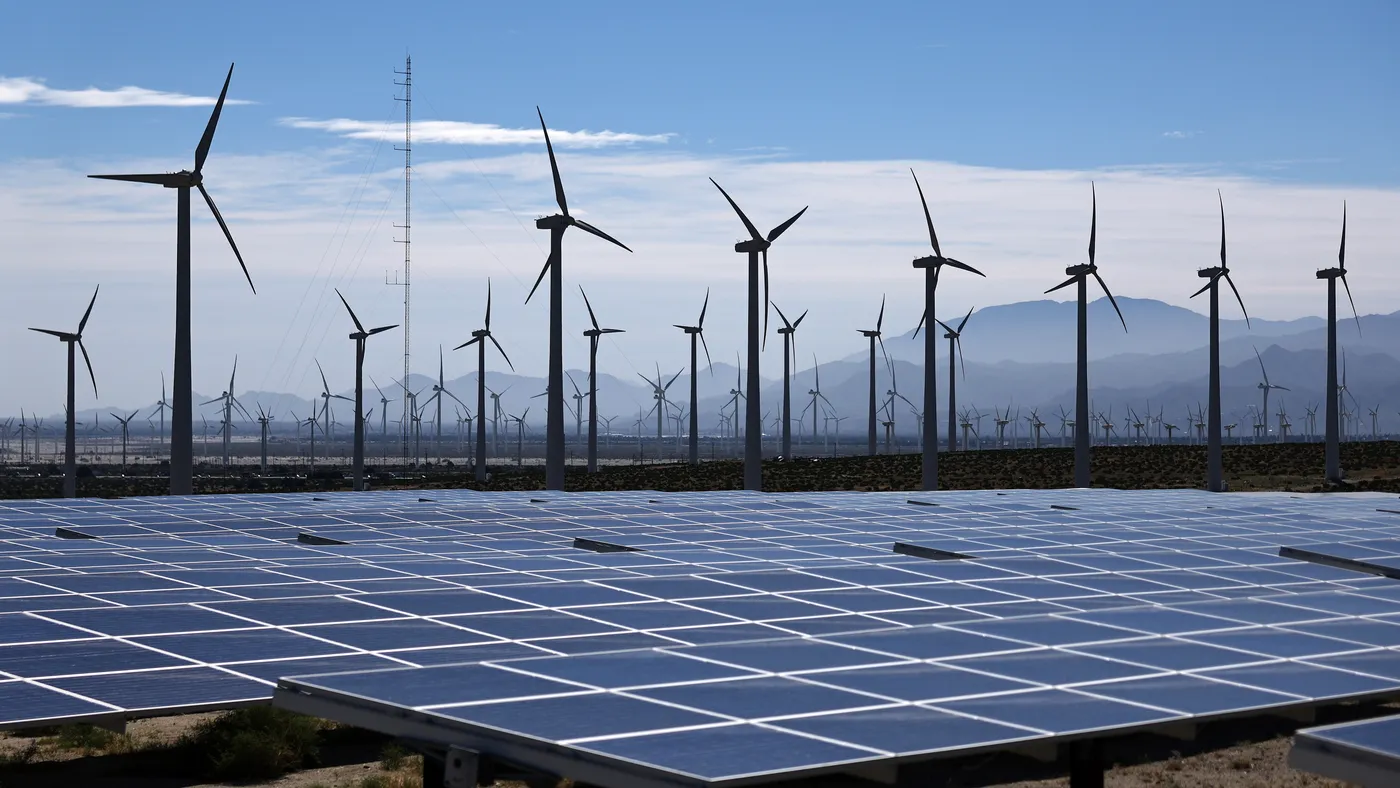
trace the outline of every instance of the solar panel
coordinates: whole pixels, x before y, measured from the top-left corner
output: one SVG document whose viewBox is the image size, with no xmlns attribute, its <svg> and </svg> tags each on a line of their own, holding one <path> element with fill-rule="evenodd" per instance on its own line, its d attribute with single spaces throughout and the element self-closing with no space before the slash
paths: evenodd
<svg viewBox="0 0 1400 788">
<path fill-rule="evenodd" d="M 584 671 L 593 654 L 638 651 L 722 667 L 724 676 L 614 691 L 588 682 L 589 691 L 630 699 L 575 701 L 584 717 L 651 720 L 637 740 L 673 736 L 660 717 L 620 710 L 682 707 L 725 720 L 685 741 L 729 742 L 726 726 L 754 727 L 815 758 L 878 759 L 861 734 L 909 712 L 941 731 L 920 752 L 989 745 L 994 730 L 934 719 L 969 717 L 946 703 L 993 704 L 1007 716 L 986 722 L 1015 740 L 1051 735 L 1028 723 L 1041 703 L 1065 693 L 1088 722 L 1202 713 L 1143 702 L 1167 676 L 1188 672 L 1200 681 L 1240 686 L 1234 698 L 1340 699 L 1394 692 L 1400 683 L 1373 654 L 1392 643 L 1400 597 L 1388 579 L 1279 557 L 1284 544 L 1353 544 L 1400 538 L 1400 518 L 1376 511 L 1390 496 L 1213 495 L 1192 491 L 1063 490 L 938 493 L 921 506 L 896 493 L 753 494 L 748 492 L 528 494 L 435 491 L 431 501 L 409 492 L 0 502 L 0 728 L 106 716 L 137 716 L 267 701 L 278 677 L 396 668 L 406 673 L 463 663 L 546 657 L 556 672 Z M 670 700 L 710 684 L 739 687 L 797 715 L 829 716 L 843 737 L 749 721 L 749 716 Z M 894 551 L 897 543 L 964 547 L 975 559 L 935 560 Z M 574 547 L 578 539 L 636 548 L 612 553 Z M 598 738 L 597 749 L 620 753 L 634 744 Z M 57 527 L 81 531 L 97 539 L 58 539 Z M 307 544 L 301 532 L 346 544 Z M 470 707 L 462 707 L 453 724 L 466 729 Z M 762 753 L 746 769 L 778 757 Z"/>
<path fill-rule="evenodd" d="M 1377 719 L 1345 723 L 1302 730 L 1297 733 L 1289 756 L 1289 764 L 1295 768 L 1368 788 L 1382 788 L 1400 783 L 1400 715 Z"/>
</svg>

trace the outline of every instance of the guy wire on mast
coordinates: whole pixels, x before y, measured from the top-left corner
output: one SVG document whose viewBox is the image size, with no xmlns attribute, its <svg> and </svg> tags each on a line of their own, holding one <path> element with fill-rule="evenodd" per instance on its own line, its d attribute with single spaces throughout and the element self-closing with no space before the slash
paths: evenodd
<svg viewBox="0 0 1400 788">
<path fill-rule="evenodd" d="M 404 340 L 402 384 L 403 392 L 402 400 L 404 408 L 400 431 L 403 460 L 406 466 L 409 461 L 410 441 L 415 413 L 409 381 L 411 341 L 410 324 L 411 288 L 411 213 L 412 93 L 411 56 L 406 56 L 406 70 L 393 72 L 404 77 L 403 81 L 395 80 L 394 84 L 404 88 L 404 95 L 394 99 L 404 103 L 405 117 L 405 141 L 403 146 L 394 148 L 404 153 L 404 223 L 393 227 L 405 230 L 403 238 L 394 240 L 404 245 L 403 281 L 388 282 L 386 277 L 386 284 L 402 285 L 404 294 L 404 314 L 402 330 Z"/>
</svg>

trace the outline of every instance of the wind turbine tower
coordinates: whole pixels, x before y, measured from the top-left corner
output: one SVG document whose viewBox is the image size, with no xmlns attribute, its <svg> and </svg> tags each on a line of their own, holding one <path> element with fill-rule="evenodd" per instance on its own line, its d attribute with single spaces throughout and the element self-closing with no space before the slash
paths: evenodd
<svg viewBox="0 0 1400 788">
<path fill-rule="evenodd" d="M 1249 327 L 1249 318 L 1241 297 L 1230 276 L 1226 261 L 1226 235 L 1223 199 L 1218 192 L 1221 210 L 1221 234 L 1220 265 L 1198 270 L 1198 277 L 1209 279 L 1205 285 L 1191 296 L 1194 297 L 1208 290 L 1210 294 L 1209 375 L 1207 490 L 1224 491 L 1221 429 L 1222 425 L 1219 361 L 1219 311 L 1218 284 L 1222 278 L 1230 287 L 1239 302 Z"/>
<path fill-rule="evenodd" d="M 708 305 L 709 288 L 706 294 L 696 326 L 672 325 L 684 331 L 690 337 L 690 368 L 691 372 L 689 384 L 689 435 L 688 448 L 690 464 L 695 465 L 699 464 L 698 433 L 698 399 L 697 388 L 698 372 L 697 339 L 704 350 L 712 377 L 713 375 L 712 364 L 703 333 L 703 325 Z"/>
<path fill-rule="evenodd" d="M 1360 333 L 1359 321 L 1346 279 L 1345 258 L 1346 228 L 1346 208 L 1344 203 L 1343 225 L 1337 267 L 1316 271 L 1316 277 L 1328 281 L 1327 350 L 1325 432 L 1325 477 L 1328 482 L 1337 483 L 1342 482 L 1342 471 L 1340 465 L 1339 391 L 1337 377 L 1336 298 L 1336 282 L 1340 279 L 1346 291 Z"/>
</svg>

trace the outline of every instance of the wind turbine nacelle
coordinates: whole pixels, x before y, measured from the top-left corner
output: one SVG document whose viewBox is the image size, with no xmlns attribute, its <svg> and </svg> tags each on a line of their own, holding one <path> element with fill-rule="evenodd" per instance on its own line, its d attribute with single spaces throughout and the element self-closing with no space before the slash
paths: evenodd
<svg viewBox="0 0 1400 788">
<path fill-rule="evenodd" d="M 942 264 L 942 258 L 935 255 L 928 256 L 917 258 L 912 261 L 912 267 L 917 269 L 936 268 Z"/>
<path fill-rule="evenodd" d="M 736 242 L 734 248 L 737 253 L 760 253 L 765 251 L 772 246 L 770 242 L 761 239 L 757 240 L 751 239 Z"/>
<path fill-rule="evenodd" d="M 1085 276 L 1093 274 L 1096 270 L 1096 266 L 1091 264 L 1079 264 L 1074 266 L 1066 267 L 1065 272 L 1066 276 L 1076 277 L 1077 276 Z"/>
<path fill-rule="evenodd" d="M 1331 279 L 1345 276 L 1345 271 L 1339 268 L 1333 268 L 1323 269 L 1316 271 L 1316 279 Z"/>
<path fill-rule="evenodd" d="M 1217 266 L 1214 266 L 1205 268 L 1198 269 L 1198 277 L 1208 279 L 1216 276 L 1222 273 L 1222 268 Z"/>
<path fill-rule="evenodd" d="M 560 214 L 543 217 L 536 220 L 536 225 L 537 229 L 553 230 L 558 229 L 565 229 L 573 224 L 573 218 Z"/>
</svg>

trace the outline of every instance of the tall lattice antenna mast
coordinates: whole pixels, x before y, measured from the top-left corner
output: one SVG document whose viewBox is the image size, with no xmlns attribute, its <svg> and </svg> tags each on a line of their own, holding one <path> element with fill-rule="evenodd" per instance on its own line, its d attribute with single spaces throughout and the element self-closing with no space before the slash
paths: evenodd
<svg viewBox="0 0 1400 788">
<path fill-rule="evenodd" d="M 410 322 L 411 292 L 411 217 L 412 133 L 412 92 L 411 55 L 406 60 L 405 70 L 396 74 L 404 77 L 403 81 L 396 80 L 394 84 L 404 88 L 403 96 L 395 99 L 404 103 L 405 119 L 405 141 L 403 147 L 395 149 L 404 152 L 404 223 L 395 227 L 404 230 L 403 239 L 394 239 L 404 245 L 403 278 L 401 283 L 404 295 L 404 315 L 402 329 L 404 342 L 402 383 L 403 391 L 402 401 L 404 408 L 401 424 L 401 443 L 403 460 L 408 463 L 410 446 L 409 437 L 411 433 L 414 411 L 409 382 L 411 345 Z"/>
</svg>

